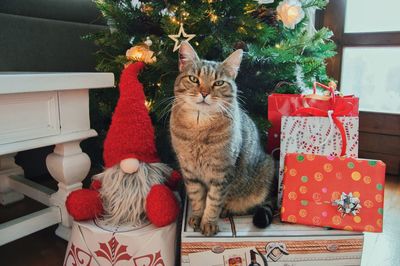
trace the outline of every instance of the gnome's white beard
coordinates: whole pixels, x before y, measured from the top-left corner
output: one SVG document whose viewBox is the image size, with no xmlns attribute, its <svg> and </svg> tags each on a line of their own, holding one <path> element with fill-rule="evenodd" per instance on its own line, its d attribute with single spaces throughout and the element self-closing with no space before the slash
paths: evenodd
<svg viewBox="0 0 400 266">
<path fill-rule="evenodd" d="M 164 163 L 140 163 L 137 173 L 129 174 L 123 172 L 118 165 L 107 169 L 99 178 L 103 185 L 99 191 L 102 199 L 104 210 L 104 216 L 98 219 L 99 223 L 112 226 L 120 226 L 124 225 L 135 226 L 139 226 L 148 221 L 145 213 L 146 203 L 146 198 L 152 186 L 156 184 L 160 184 L 165 182 L 166 178 L 170 176 L 172 169 Z"/>
</svg>

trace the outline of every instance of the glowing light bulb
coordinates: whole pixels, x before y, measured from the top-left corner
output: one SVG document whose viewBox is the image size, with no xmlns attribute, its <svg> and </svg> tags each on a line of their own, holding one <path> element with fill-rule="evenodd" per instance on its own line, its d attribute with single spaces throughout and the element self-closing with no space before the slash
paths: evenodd
<svg viewBox="0 0 400 266">
<path fill-rule="evenodd" d="M 210 14 L 210 21 L 214 23 L 218 20 L 218 16 L 214 14 Z"/>
<path fill-rule="evenodd" d="M 145 105 L 148 110 L 150 110 L 152 106 L 152 102 L 150 101 L 145 100 Z"/>
<path fill-rule="evenodd" d="M 246 31 L 244 27 L 242 26 L 241 25 L 238 29 L 238 31 L 242 33 L 246 33 Z"/>
<path fill-rule="evenodd" d="M 177 17 L 172 16 L 174 17 L 171 17 L 171 21 L 176 24 L 180 24 L 179 23 L 176 18 Z"/>
</svg>

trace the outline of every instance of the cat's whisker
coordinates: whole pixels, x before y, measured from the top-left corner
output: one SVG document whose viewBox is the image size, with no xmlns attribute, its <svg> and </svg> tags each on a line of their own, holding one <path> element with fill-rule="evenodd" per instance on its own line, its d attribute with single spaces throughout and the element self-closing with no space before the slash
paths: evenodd
<svg viewBox="0 0 400 266">
<path fill-rule="evenodd" d="M 224 100 L 220 100 L 224 103 L 225 106 L 226 104 L 226 108 L 229 108 L 229 110 L 233 110 L 235 107 L 235 105 L 234 104 Z"/>
<path fill-rule="evenodd" d="M 230 110 L 225 107 L 225 106 L 220 103 L 217 104 L 217 105 L 219 109 L 222 112 L 220 113 L 226 114 L 227 117 L 233 120 L 234 116 L 233 118 L 233 115 Z"/>
<path fill-rule="evenodd" d="M 238 94 L 236 95 L 236 99 L 237 99 L 239 104 L 243 104 L 244 105 L 245 104 L 245 100 L 242 98 L 245 96 Z"/>
<path fill-rule="evenodd" d="M 178 111 L 183 107 L 185 103 L 183 99 L 181 98 L 177 99 L 176 99 L 173 104 L 173 108 L 177 108 L 176 110 Z"/>
<path fill-rule="evenodd" d="M 166 104 L 162 110 L 161 110 L 159 119 L 157 120 L 161 121 L 164 117 L 171 112 L 171 108 L 174 104 L 174 99 L 171 100 L 171 101 Z"/>
<path fill-rule="evenodd" d="M 173 96 L 165 99 L 164 98 L 164 103 L 168 101 L 168 102 L 160 113 L 160 115 L 158 119 L 159 122 L 164 122 L 164 127 L 167 120 L 168 116 L 171 112 L 172 108 L 172 106 L 176 106 L 176 107 L 183 104 L 183 101 L 179 101 L 184 97 L 178 96 Z"/>
<path fill-rule="evenodd" d="M 175 97 L 173 96 L 169 96 L 171 97 L 167 97 L 156 102 L 154 106 L 154 110 L 156 111 L 162 108 L 164 111 L 165 107 L 165 104 L 169 105 L 173 101 Z"/>
<path fill-rule="evenodd" d="M 174 99 L 176 97 L 174 96 L 170 96 L 165 98 L 164 98 L 158 101 L 158 104 L 161 105 L 165 103 L 166 102 L 168 102 Z"/>
</svg>

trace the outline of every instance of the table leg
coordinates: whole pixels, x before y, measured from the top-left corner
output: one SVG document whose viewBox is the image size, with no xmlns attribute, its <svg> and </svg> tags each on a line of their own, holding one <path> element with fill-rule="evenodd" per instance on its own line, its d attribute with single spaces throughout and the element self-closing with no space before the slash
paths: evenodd
<svg viewBox="0 0 400 266">
<path fill-rule="evenodd" d="M 0 156 L 0 202 L 3 206 L 23 199 L 24 195 L 15 191 L 11 189 L 8 182 L 8 178 L 3 178 L 6 176 L 22 174 L 24 173 L 23 169 L 15 163 L 15 157 L 16 153 Z"/>
<path fill-rule="evenodd" d="M 55 147 L 54 152 L 48 155 L 46 159 L 46 165 L 52 177 L 58 181 L 58 191 L 51 195 L 51 199 L 52 203 L 60 208 L 62 221 L 59 225 L 55 233 L 62 238 L 68 240 L 70 236 L 72 223 L 72 219 L 69 215 L 66 209 L 65 204 L 66 199 L 70 192 L 82 188 L 82 181 L 87 175 L 90 169 L 91 163 L 90 159 L 86 153 L 82 152 L 80 145 L 81 140 L 74 141 L 58 144 Z"/>
</svg>

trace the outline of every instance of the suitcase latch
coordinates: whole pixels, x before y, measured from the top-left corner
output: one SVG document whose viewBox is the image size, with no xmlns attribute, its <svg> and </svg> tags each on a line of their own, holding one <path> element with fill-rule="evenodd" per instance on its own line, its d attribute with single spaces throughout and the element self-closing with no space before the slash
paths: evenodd
<svg viewBox="0 0 400 266">
<path fill-rule="evenodd" d="M 279 260 L 283 255 L 289 255 L 289 253 L 287 250 L 286 245 L 285 243 L 277 242 L 271 242 L 267 244 L 265 248 L 266 252 L 266 257 L 271 259 L 271 260 L 275 262 Z"/>
</svg>

